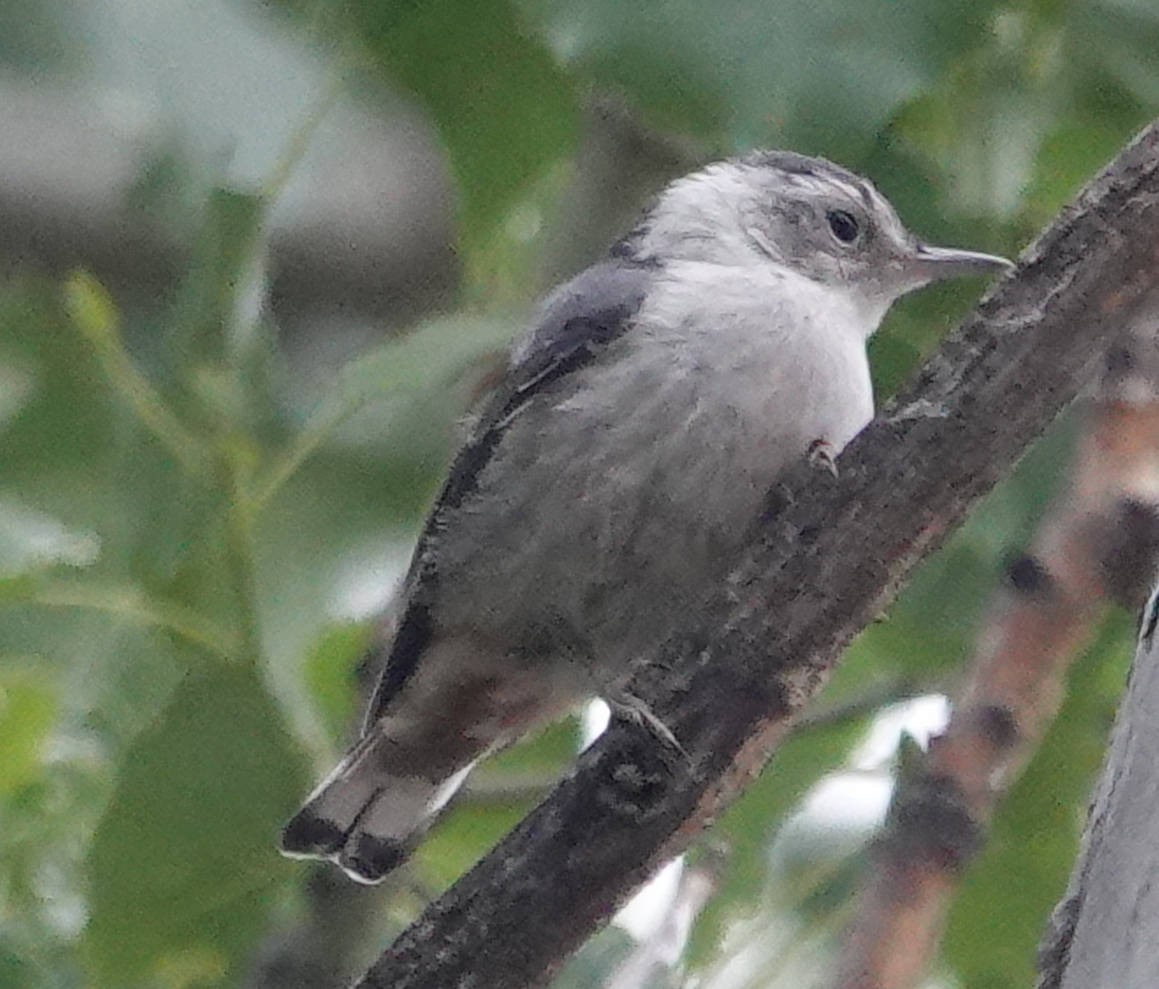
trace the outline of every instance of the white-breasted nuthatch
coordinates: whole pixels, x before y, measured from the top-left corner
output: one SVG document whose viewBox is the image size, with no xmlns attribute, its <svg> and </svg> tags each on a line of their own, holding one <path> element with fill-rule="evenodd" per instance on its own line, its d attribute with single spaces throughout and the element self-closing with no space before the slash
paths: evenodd
<svg viewBox="0 0 1159 989">
<path fill-rule="evenodd" d="M 329 857 L 360 882 L 378 881 L 401 861 L 477 760 L 593 694 L 647 717 L 625 689 L 630 673 L 724 581 L 781 470 L 813 449 L 837 451 L 870 421 L 874 407 L 865 345 L 894 299 L 930 281 L 1009 268 L 1002 257 L 924 245 L 905 229 L 891 206 L 867 181 L 827 161 L 784 152 L 758 152 L 712 165 L 670 184 L 611 255 L 553 292 L 512 354 L 506 374 L 455 460 L 414 553 L 386 662 L 358 741 L 283 831 L 287 854 Z"/>
</svg>

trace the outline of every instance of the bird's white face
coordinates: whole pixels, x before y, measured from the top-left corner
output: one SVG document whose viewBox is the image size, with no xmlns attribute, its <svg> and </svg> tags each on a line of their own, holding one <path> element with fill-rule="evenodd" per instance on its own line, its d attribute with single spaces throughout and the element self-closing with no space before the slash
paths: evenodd
<svg viewBox="0 0 1159 989">
<path fill-rule="evenodd" d="M 684 260 L 736 266 L 777 266 L 849 295 L 869 310 L 883 313 L 896 298 L 931 281 L 964 275 L 990 273 L 1010 266 L 1004 259 L 981 253 L 925 246 L 905 228 L 890 203 L 867 181 L 827 161 L 783 152 L 757 152 L 745 157 L 717 163 L 673 183 L 663 192 L 634 236 L 637 252 L 656 261 Z"/>
</svg>

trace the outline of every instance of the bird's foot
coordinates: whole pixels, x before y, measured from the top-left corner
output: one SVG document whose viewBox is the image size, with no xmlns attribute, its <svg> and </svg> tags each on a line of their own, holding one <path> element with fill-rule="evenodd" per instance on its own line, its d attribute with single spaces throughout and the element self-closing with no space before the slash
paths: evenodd
<svg viewBox="0 0 1159 989">
<path fill-rule="evenodd" d="M 603 697 L 614 712 L 630 720 L 647 728 L 668 747 L 680 755 L 691 765 L 691 758 L 672 731 L 650 708 L 643 700 L 625 692 L 619 692 L 612 696 Z"/>
<path fill-rule="evenodd" d="M 812 442 L 807 451 L 807 459 L 812 467 L 826 470 L 836 479 L 839 475 L 836 460 L 837 452 L 833 444 L 826 440 L 818 438 Z"/>
</svg>

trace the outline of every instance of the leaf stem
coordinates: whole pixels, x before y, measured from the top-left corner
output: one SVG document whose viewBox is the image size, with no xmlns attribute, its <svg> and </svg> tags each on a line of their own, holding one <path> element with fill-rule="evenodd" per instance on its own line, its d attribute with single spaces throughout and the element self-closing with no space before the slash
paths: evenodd
<svg viewBox="0 0 1159 989">
<path fill-rule="evenodd" d="M 367 398 L 359 398 L 347 404 L 326 408 L 327 403 L 309 418 L 305 425 L 288 446 L 277 456 L 264 479 L 255 485 L 256 489 L 249 496 L 248 510 L 255 514 L 263 510 L 283 486 L 341 425 L 363 408 L 367 402 Z"/>
<path fill-rule="evenodd" d="M 239 658 L 248 665 L 257 666 L 263 654 L 261 642 L 259 617 L 256 599 L 256 582 L 254 565 L 255 543 L 253 532 L 253 503 L 247 476 L 249 472 L 238 456 L 227 457 L 228 482 L 231 489 L 231 503 L 227 520 L 226 546 L 227 564 L 233 583 L 238 609 L 237 627 L 240 635 Z"/>
<path fill-rule="evenodd" d="M 185 470 L 192 475 L 205 475 L 210 461 L 210 452 L 197 436 L 188 430 L 134 363 L 123 345 L 116 309 L 105 290 L 90 273 L 77 271 L 69 275 L 64 285 L 66 307 L 76 328 L 90 343 L 112 388 L 148 430 L 170 451 Z"/>
<path fill-rule="evenodd" d="M 110 614 L 130 624 L 163 629 L 205 649 L 221 659 L 232 660 L 237 656 L 239 643 L 233 633 L 215 624 L 198 612 L 182 606 L 148 597 L 135 587 L 57 581 L 33 584 L 28 596 L 9 599 L 14 604 L 28 603 L 48 607 L 64 607 L 88 609 Z"/>
<path fill-rule="evenodd" d="M 260 195 L 267 205 L 276 201 L 288 183 L 295 169 L 304 157 L 319 126 L 344 92 L 345 84 L 341 74 L 336 72 L 326 83 L 315 104 L 291 133 L 275 165 L 262 184 Z"/>
</svg>

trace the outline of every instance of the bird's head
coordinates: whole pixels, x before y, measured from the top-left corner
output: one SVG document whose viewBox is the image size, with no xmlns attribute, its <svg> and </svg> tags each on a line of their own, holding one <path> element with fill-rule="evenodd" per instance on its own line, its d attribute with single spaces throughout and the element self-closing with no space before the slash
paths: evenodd
<svg viewBox="0 0 1159 989">
<path fill-rule="evenodd" d="M 905 228 L 891 204 L 865 179 L 829 161 L 788 152 L 764 151 L 716 163 L 673 182 L 661 193 L 631 235 L 617 247 L 617 252 L 643 262 L 696 261 L 726 265 L 773 265 L 850 294 L 882 312 L 899 296 L 930 282 L 959 276 L 989 274 L 1012 267 L 1009 260 L 973 251 L 927 246 Z"/>
</svg>

